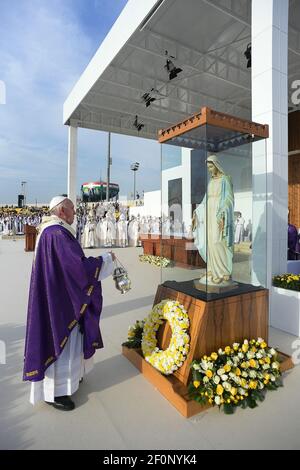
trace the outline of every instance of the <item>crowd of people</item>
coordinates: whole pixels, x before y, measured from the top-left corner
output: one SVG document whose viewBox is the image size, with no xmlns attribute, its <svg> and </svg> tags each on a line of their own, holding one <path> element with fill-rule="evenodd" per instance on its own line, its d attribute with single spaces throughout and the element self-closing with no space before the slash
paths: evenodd
<svg viewBox="0 0 300 470">
<path fill-rule="evenodd" d="M 25 231 L 25 225 L 29 225 L 36 226 L 40 224 L 42 219 L 43 215 L 47 213 L 47 207 L 38 210 L 35 208 L 17 208 L 6 206 L 0 208 L 0 235 L 8 235 L 12 236 L 17 235 L 24 235 Z"/>
<path fill-rule="evenodd" d="M 83 248 L 103 247 L 110 247 L 117 246 L 121 247 L 134 246 L 141 246 L 141 235 L 151 234 L 168 236 L 172 235 L 180 237 L 187 236 L 192 237 L 190 226 L 188 231 L 186 231 L 184 225 L 178 220 L 173 221 L 167 217 L 162 221 L 161 217 L 149 216 L 129 216 L 129 208 L 117 203 L 100 203 L 89 206 L 82 202 L 77 209 L 77 239 L 81 244 Z"/>
<path fill-rule="evenodd" d="M 236 215 L 235 221 L 235 225 L 234 244 L 238 244 L 242 242 L 251 242 L 252 240 L 252 224 L 250 219 L 249 218 L 247 226 L 243 217 L 241 212 L 237 212 Z"/>
<path fill-rule="evenodd" d="M 115 247 L 141 246 L 141 235 L 151 234 L 155 236 L 171 236 L 193 238 L 192 230 L 191 226 L 187 226 L 179 220 L 168 217 L 163 218 L 155 216 L 130 216 L 130 212 L 129 207 L 117 202 L 101 202 L 92 204 L 90 203 L 80 202 L 77 208 L 76 215 L 76 237 L 83 248 Z M 41 223 L 43 215 L 49 215 L 49 208 L 46 206 L 42 208 L 29 207 L 20 209 L 7 206 L 0 208 L 0 234 L 13 236 L 18 235 L 24 235 L 25 231 L 25 225 L 37 226 Z"/>
</svg>

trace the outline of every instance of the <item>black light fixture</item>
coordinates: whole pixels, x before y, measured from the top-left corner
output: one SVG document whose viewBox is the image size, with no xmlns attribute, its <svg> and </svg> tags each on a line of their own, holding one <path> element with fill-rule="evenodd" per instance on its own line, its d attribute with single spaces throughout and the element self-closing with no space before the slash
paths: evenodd
<svg viewBox="0 0 300 470">
<path fill-rule="evenodd" d="M 245 56 L 247 60 L 247 68 L 251 68 L 252 63 L 251 62 L 251 44 L 250 42 L 247 46 L 247 48 L 245 52 L 244 53 Z"/>
<path fill-rule="evenodd" d="M 143 123 L 139 123 L 138 121 L 138 117 L 136 114 L 135 119 L 135 120 L 133 124 L 133 125 L 138 131 L 139 133 L 145 125 Z"/>
<path fill-rule="evenodd" d="M 167 49 L 165 52 L 166 57 L 167 55 L 168 57 L 166 63 L 164 67 L 167 71 L 169 74 L 169 80 L 176 78 L 179 73 L 182 72 L 182 69 L 178 67 L 176 67 L 171 59 L 172 59 L 176 58 L 173 56 L 169 56 Z"/>
<path fill-rule="evenodd" d="M 149 107 L 151 103 L 155 101 L 157 99 L 153 97 L 149 94 L 151 93 L 145 93 L 142 95 L 142 99 L 144 100 L 146 107 Z"/>
</svg>

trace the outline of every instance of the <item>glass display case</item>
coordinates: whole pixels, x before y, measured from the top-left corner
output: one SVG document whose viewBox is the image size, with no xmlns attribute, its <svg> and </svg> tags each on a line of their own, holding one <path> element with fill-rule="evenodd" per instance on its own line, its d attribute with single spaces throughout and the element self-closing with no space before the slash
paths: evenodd
<svg viewBox="0 0 300 470">
<path fill-rule="evenodd" d="M 208 108 L 202 108 L 201 112 L 170 128 L 160 131 L 162 184 L 161 197 L 162 212 L 161 217 L 160 255 L 170 260 L 169 265 L 161 269 L 161 280 L 163 285 L 196 298 L 208 301 L 261 289 L 266 286 L 266 254 L 267 250 L 266 229 L 266 139 L 268 135 L 268 126 L 241 119 L 214 111 Z"/>
</svg>

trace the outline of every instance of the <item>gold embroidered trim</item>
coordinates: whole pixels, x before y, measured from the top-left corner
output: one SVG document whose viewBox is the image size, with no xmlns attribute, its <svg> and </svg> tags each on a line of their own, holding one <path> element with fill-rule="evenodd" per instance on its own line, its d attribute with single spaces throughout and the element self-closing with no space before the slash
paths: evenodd
<svg viewBox="0 0 300 470">
<path fill-rule="evenodd" d="M 80 311 L 80 314 L 83 314 L 86 308 L 87 308 L 87 304 L 83 304 L 83 305 Z"/>
<path fill-rule="evenodd" d="M 95 276 L 93 277 L 98 278 L 99 273 L 100 269 L 98 266 L 96 269 Z"/>
<path fill-rule="evenodd" d="M 63 340 L 60 345 L 61 348 L 63 348 L 63 347 L 67 341 L 68 339 L 67 335 Z"/>
<path fill-rule="evenodd" d="M 73 327 L 77 322 L 78 321 L 74 319 L 68 326 L 68 330 L 69 328 L 71 330 Z"/>
<path fill-rule="evenodd" d="M 88 289 L 87 295 L 90 296 L 94 288 L 93 284 L 91 287 L 90 285 L 89 291 Z"/>
<path fill-rule="evenodd" d="M 34 370 L 36 371 L 32 371 L 25 374 L 27 375 L 25 376 L 30 377 L 38 374 L 38 370 Z"/>
<path fill-rule="evenodd" d="M 92 346 L 96 347 L 97 346 L 100 344 L 98 342 L 94 342 L 93 344 L 92 342 Z"/>
<path fill-rule="evenodd" d="M 52 356 L 50 357 L 49 357 L 45 363 L 45 367 L 46 366 L 55 358 Z"/>
</svg>

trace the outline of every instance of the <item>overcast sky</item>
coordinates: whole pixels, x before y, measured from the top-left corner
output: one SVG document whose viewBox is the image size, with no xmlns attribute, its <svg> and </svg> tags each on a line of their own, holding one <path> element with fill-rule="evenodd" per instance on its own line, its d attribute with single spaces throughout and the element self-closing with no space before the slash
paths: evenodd
<svg viewBox="0 0 300 470">
<path fill-rule="evenodd" d="M 0 104 L 0 203 L 17 203 L 17 196 L 21 191 L 21 181 L 27 181 L 27 202 L 48 202 L 53 195 L 67 192 L 67 128 L 62 123 L 62 110 L 65 99 L 127 2 L 127 0 L 0 0 L 0 80 L 6 84 L 6 104 Z M 112 134 L 112 143 L 111 150 L 113 163 L 111 173 L 111 181 L 120 184 L 121 194 L 129 194 L 133 189 L 133 175 L 130 169 L 130 163 L 140 161 L 140 169 L 137 175 L 137 191 L 159 189 L 160 179 L 160 166 L 159 145 L 153 141 Z M 107 133 L 78 129 L 78 193 L 81 183 L 105 178 L 106 170 Z"/>
</svg>

